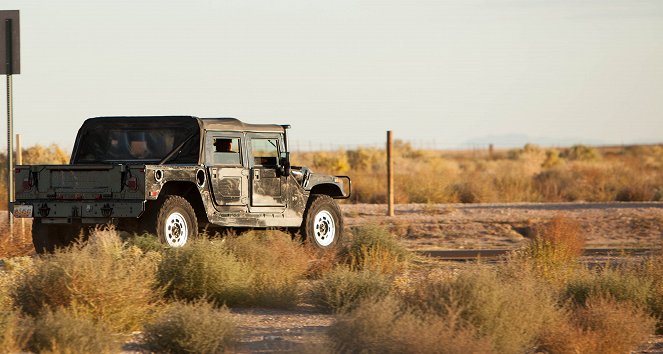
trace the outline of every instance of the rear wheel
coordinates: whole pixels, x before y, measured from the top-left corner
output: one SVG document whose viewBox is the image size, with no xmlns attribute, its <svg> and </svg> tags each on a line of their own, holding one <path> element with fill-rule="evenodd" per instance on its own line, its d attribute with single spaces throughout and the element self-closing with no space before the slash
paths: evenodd
<svg viewBox="0 0 663 354">
<path fill-rule="evenodd" d="M 74 224 L 43 224 L 40 219 L 33 219 L 32 232 L 32 239 L 35 250 L 38 254 L 50 253 L 54 252 L 56 248 L 63 248 L 68 246 L 78 238 L 82 229 L 80 225 Z"/>
<path fill-rule="evenodd" d="M 309 200 L 305 213 L 302 225 L 302 234 L 309 243 L 322 250 L 332 249 L 339 245 L 343 235 L 343 223 L 342 214 L 336 202 L 330 197 L 326 195 L 312 195 Z"/>
<path fill-rule="evenodd" d="M 179 196 L 168 196 L 160 206 L 157 216 L 156 230 L 159 241 L 171 247 L 181 247 L 191 240 L 197 237 L 198 233 L 198 226 L 195 211 L 187 200 Z"/>
</svg>

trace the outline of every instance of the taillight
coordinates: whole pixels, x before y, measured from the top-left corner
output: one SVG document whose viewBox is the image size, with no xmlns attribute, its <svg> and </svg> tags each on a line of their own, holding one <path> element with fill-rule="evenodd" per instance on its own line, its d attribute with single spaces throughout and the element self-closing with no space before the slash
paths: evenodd
<svg viewBox="0 0 663 354">
<path fill-rule="evenodd" d="M 29 191 L 32 189 L 33 185 L 33 184 L 32 180 L 28 177 L 27 177 L 23 179 L 22 183 L 23 191 Z"/>
<path fill-rule="evenodd" d="M 132 176 L 128 178 L 127 183 L 128 188 L 132 191 L 136 191 L 138 188 L 138 182 L 137 178 Z"/>
</svg>

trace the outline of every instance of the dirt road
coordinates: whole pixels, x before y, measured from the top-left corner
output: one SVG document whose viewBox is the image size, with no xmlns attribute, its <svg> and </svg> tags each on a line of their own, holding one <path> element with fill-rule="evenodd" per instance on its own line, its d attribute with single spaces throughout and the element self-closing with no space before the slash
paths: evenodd
<svg viewBox="0 0 663 354">
<path fill-rule="evenodd" d="M 645 203 L 575 203 L 541 204 L 532 203 L 520 204 L 420 204 L 395 205 L 395 217 L 386 217 L 386 205 L 362 204 L 353 204 L 341 205 L 346 219 L 346 226 L 352 227 L 368 223 L 386 225 L 398 236 L 409 249 L 416 250 L 426 249 L 499 248 L 514 248 L 522 244 L 532 232 L 533 227 L 550 219 L 557 215 L 561 215 L 577 221 L 580 225 L 589 247 L 644 247 L 661 246 L 663 237 L 663 203 L 649 202 Z"/>
</svg>

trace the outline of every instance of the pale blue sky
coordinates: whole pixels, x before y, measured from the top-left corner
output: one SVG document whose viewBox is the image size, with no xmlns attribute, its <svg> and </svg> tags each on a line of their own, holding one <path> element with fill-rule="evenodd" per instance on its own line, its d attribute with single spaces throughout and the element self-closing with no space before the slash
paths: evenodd
<svg viewBox="0 0 663 354">
<path fill-rule="evenodd" d="M 387 129 L 393 129 L 397 138 L 418 141 L 435 141 L 441 147 L 455 147 L 478 137 L 522 134 L 532 137 L 625 143 L 637 141 L 663 141 L 663 0 L 575 0 L 351 1 L 347 0 L 229 1 L 84 1 L 62 0 L 56 1 L 4 0 L 1 9 L 21 9 L 21 74 L 14 77 L 15 131 L 24 135 L 25 145 L 54 142 L 70 148 L 77 129 L 86 117 L 109 115 L 161 115 L 234 116 L 249 122 L 293 124 L 292 141 L 304 147 L 308 144 L 357 144 L 381 142 Z M 4 76 L 0 93 L 5 94 Z"/>
</svg>

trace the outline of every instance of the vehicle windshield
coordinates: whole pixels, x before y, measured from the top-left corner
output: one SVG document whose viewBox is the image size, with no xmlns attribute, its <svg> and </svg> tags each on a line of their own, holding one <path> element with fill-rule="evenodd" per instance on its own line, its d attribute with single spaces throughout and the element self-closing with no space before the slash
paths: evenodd
<svg viewBox="0 0 663 354">
<path fill-rule="evenodd" d="M 73 163 L 79 164 L 119 162 L 128 163 L 156 163 L 162 160 L 182 144 L 180 151 L 171 157 L 167 163 L 198 163 L 199 131 L 198 126 L 182 122 L 151 120 L 141 119 L 128 122 L 119 120 L 115 122 L 107 119 L 99 122 L 87 123 L 81 130 Z"/>
</svg>

